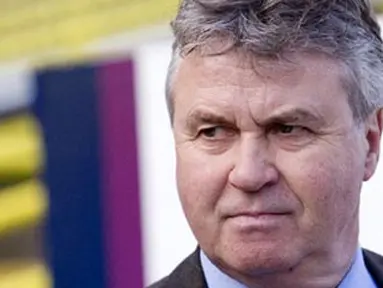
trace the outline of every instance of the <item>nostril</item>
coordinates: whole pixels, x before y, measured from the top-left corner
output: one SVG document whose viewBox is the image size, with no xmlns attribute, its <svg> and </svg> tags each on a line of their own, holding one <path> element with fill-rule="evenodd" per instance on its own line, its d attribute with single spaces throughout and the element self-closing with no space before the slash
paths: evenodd
<svg viewBox="0 0 383 288">
<path fill-rule="evenodd" d="M 254 167 L 246 166 L 238 166 L 234 167 L 229 176 L 229 181 L 231 185 L 238 189 L 242 191 L 252 192 L 256 192 L 260 190 L 265 187 L 270 187 L 274 185 L 278 182 L 279 178 L 279 174 L 276 168 L 269 165 L 263 165 L 255 169 Z"/>
</svg>

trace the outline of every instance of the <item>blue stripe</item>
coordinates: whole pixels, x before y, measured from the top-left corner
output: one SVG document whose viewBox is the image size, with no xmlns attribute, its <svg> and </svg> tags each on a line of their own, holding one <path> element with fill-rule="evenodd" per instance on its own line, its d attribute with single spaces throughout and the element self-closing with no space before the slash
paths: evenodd
<svg viewBox="0 0 383 288">
<path fill-rule="evenodd" d="M 48 254 L 53 272 L 55 288 L 105 288 L 102 219 L 101 198 L 98 118 L 96 72 L 92 67 L 56 69 L 40 71 L 37 76 L 35 111 L 42 124 L 47 156 L 46 168 L 44 179 L 49 189 L 50 207 L 46 231 L 49 250 Z"/>
</svg>

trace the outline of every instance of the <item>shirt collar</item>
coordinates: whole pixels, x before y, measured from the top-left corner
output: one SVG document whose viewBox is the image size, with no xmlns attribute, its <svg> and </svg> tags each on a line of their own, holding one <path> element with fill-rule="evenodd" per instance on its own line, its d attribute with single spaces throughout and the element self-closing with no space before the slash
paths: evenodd
<svg viewBox="0 0 383 288">
<path fill-rule="evenodd" d="M 374 282 L 365 265 L 363 256 L 361 248 L 358 248 L 354 258 L 354 261 L 350 269 L 338 287 L 339 288 L 358 288 L 362 287 L 367 288 L 377 288 Z M 246 286 L 232 278 L 224 273 L 212 263 L 201 249 L 200 255 L 201 263 L 208 287 L 209 288 L 246 288 Z"/>
<path fill-rule="evenodd" d="M 202 250 L 200 250 L 200 256 L 202 268 L 205 276 L 208 288 L 246 288 L 246 286 L 245 286 L 224 273 L 212 263 Z"/>
<path fill-rule="evenodd" d="M 365 265 L 362 249 L 358 248 L 355 256 L 353 264 L 340 284 L 337 288 L 356 288 L 360 287 L 369 288 L 377 288 L 377 287 L 367 269 Z"/>
</svg>

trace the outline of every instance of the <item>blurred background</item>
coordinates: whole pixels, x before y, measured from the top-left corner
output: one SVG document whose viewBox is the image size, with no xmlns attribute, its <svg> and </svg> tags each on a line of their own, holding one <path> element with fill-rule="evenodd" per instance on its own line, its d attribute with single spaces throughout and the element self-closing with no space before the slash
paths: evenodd
<svg viewBox="0 0 383 288">
<path fill-rule="evenodd" d="M 175 187 L 173 142 L 164 97 L 164 83 L 171 50 L 172 36 L 168 24 L 178 5 L 178 0 L 0 0 L 0 288 L 127 288 L 140 288 L 166 275 L 195 248 L 196 243 L 181 211 Z M 375 177 L 363 187 L 360 243 L 365 247 L 383 254 L 383 230 L 380 222 L 383 218 L 383 164 L 381 164 Z M 383 1 L 374 1 L 375 9 L 383 13 Z"/>
</svg>

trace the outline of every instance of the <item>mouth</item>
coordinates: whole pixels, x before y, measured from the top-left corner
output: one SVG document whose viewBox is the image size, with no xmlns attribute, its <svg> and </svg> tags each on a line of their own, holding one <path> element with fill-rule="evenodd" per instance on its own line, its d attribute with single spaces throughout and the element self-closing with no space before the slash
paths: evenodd
<svg viewBox="0 0 383 288">
<path fill-rule="evenodd" d="M 244 212 L 240 213 L 234 214 L 228 217 L 227 218 L 228 223 L 242 230 L 267 230 L 274 229 L 280 227 L 285 224 L 287 220 L 291 218 L 292 212 Z"/>
<path fill-rule="evenodd" d="M 244 217 L 249 217 L 256 218 L 268 216 L 282 216 L 289 215 L 293 213 L 291 210 L 285 209 L 279 208 L 281 209 L 273 208 L 275 209 L 255 210 L 239 210 L 235 212 L 227 214 L 227 218 Z"/>
</svg>

